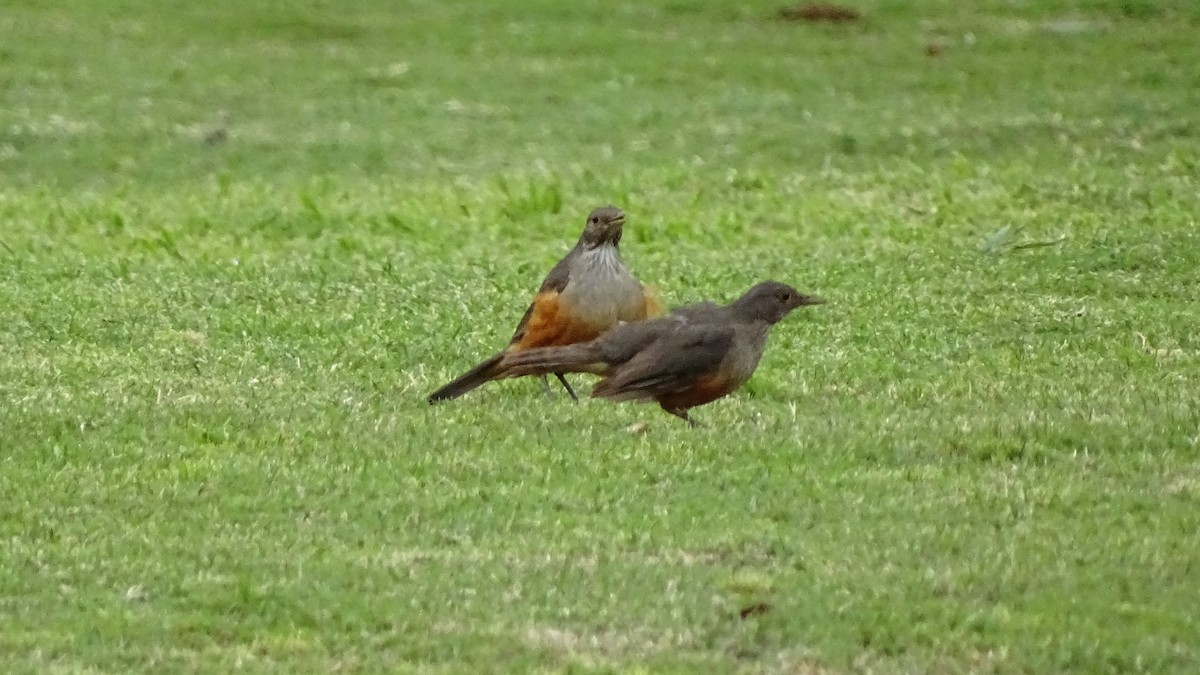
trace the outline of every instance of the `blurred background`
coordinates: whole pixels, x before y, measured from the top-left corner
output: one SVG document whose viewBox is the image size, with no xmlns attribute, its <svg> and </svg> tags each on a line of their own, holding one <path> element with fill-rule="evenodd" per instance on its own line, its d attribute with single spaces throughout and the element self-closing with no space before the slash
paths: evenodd
<svg viewBox="0 0 1200 675">
<path fill-rule="evenodd" d="M 350 5 L 326 1 L 165 3 L 67 1 L 11 3 L 0 18 L 0 169 L 6 183 L 48 183 L 65 186 L 154 185 L 214 176 L 300 180 L 325 175 L 444 180 L 509 172 L 636 174 L 656 166 L 699 175 L 781 168 L 798 172 L 965 160 L 1002 166 L 1015 162 L 1054 167 L 1066 162 L 1169 154 L 1173 146 L 1194 143 L 1200 89 L 1193 42 L 1200 6 L 1187 0 L 1009 0 L 892 2 L 864 0 L 832 12 L 775 2 L 708 0 L 564 3 L 536 0 L 488 5 L 460 2 L 361 0 Z"/>
</svg>

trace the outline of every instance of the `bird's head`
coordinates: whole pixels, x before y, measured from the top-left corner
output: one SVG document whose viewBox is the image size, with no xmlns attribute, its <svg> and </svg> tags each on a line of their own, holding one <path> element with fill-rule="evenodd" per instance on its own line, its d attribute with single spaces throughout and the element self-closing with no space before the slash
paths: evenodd
<svg viewBox="0 0 1200 675">
<path fill-rule="evenodd" d="M 622 235 L 625 215 L 622 210 L 614 206 L 606 206 L 595 209 L 589 214 L 580 241 L 586 249 L 593 249 L 602 246 L 618 246 Z"/>
<path fill-rule="evenodd" d="M 822 304 L 826 301 L 819 297 L 803 294 L 786 284 L 769 280 L 758 283 L 736 300 L 732 305 L 739 315 L 749 319 L 774 324 L 786 317 L 794 309 L 801 306 Z"/>
</svg>

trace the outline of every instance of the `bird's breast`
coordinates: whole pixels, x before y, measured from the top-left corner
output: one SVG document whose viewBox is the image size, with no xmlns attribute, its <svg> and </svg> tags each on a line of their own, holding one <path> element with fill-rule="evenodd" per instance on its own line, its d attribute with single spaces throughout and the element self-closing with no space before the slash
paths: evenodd
<svg viewBox="0 0 1200 675">
<path fill-rule="evenodd" d="M 575 319 L 602 331 L 611 327 L 620 321 L 631 321 L 645 318 L 646 302 L 642 286 L 632 275 L 622 262 L 616 249 L 612 247 L 601 247 L 583 253 L 575 260 L 570 271 L 569 282 L 560 294 L 562 303 L 568 308 Z"/>
<path fill-rule="evenodd" d="M 764 353 L 769 331 L 769 327 L 765 325 L 744 325 L 737 328 L 734 346 L 730 349 L 722 363 L 721 370 L 727 374 L 739 386 L 750 378 L 756 369 Z"/>
</svg>

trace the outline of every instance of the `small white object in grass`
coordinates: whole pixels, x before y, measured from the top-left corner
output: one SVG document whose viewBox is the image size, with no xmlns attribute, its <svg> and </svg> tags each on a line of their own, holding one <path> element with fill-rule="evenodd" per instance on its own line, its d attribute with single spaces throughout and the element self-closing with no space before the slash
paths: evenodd
<svg viewBox="0 0 1200 675">
<path fill-rule="evenodd" d="M 145 600 L 146 596 L 144 588 L 140 585 L 133 585 L 127 589 L 124 595 L 126 600 L 132 602 Z"/>
<path fill-rule="evenodd" d="M 239 260 L 238 258 L 235 258 L 231 259 L 231 265 L 234 266 L 238 266 L 239 264 Z"/>
<path fill-rule="evenodd" d="M 644 421 L 639 421 L 627 427 L 626 431 L 631 434 L 636 435 L 641 435 L 648 431 L 649 427 L 648 423 Z"/>
</svg>

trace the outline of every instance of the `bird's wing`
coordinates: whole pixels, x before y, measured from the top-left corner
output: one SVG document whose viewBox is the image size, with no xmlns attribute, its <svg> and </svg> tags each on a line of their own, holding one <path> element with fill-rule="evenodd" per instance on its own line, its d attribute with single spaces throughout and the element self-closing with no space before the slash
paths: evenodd
<svg viewBox="0 0 1200 675">
<path fill-rule="evenodd" d="M 570 264 L 575 254 L 575 248 L 569 253 L 552 268 L 543 281 L 536 294 L 519 323 L 509 344 L 520 343 L 525 336 L 526 330 L 536 311 L 545 311 L 549 306 L 558 307 L 556 302 L 549 303 L 545 301 L 551 297 L 555 298 L 566 288 L 570 279 Z"/>
<path fill-rule="evenodd" d="M 710 324 L 685 324 L 655 341 L 595 386 L 592 396 L 617 400 L 646 400 L 684 390 L 696 384 L 699 379 L 716 371 L 733 344 L 735 333 L 733 327 Z"/>
<path fill-rule="evenodd" d="M 696 322 L 717 319 L 724 315 L 719 311 L 723 308 L 714 302 L 708 301 L 705 301 L 675 308 L 670 312 L 669 316 L 680 318 L 689 322 Z"/>
</svg>

